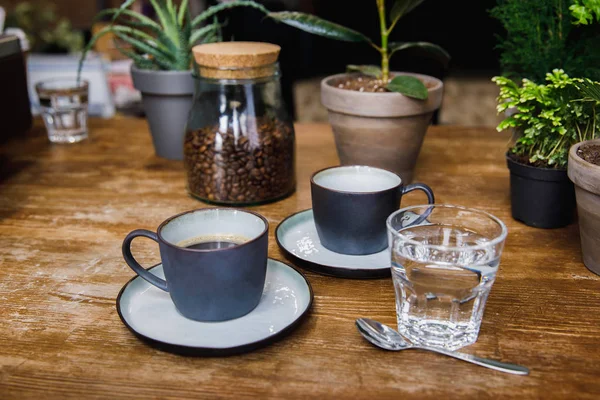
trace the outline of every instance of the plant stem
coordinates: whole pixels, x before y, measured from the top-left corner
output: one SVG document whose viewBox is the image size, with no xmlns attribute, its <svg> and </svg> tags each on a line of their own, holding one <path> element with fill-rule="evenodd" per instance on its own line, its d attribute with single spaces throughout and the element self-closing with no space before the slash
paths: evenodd
<svg viewBox="0 0 600 400">
<path fill-rule="evenodd" d="M 558 36 L 560 41 L 562 41 L 562 29 L 563 21 L 562 6 L 562 2 L 563 1 L 559 0 L 557 9 L 558 11 L 558 21 L 559 19 L 558 28 Z"/>
<path fill-rule="evenodd" d="M 552 150 L 546 157 L 546 158 L 550 158 L 559 147 L 566 136 L 562 136 L 558 142 L 556 144 Z"/>
<path fill-rule="evenodd" d="M 594 105 L 592 111 L 593 109 L 593 118 L 592 131 L 590 136 L 589 139 L 594 139 L 596 135 L 596 105 Z"/>
<path fill-rule="evenodd" d="M 385 4 L 385 0 L 376 0 L 377 4 L 380 22 L 381 40 L 381 47 L 379 50 L 381 54 L 382 59 L 381 63 L 382 75 L 383 84 L 387 84 L 389 77 L 389 66 L 388 43 L 388 39 L 389 33 L 387 29 L 386 19 Z"/>
</svg>

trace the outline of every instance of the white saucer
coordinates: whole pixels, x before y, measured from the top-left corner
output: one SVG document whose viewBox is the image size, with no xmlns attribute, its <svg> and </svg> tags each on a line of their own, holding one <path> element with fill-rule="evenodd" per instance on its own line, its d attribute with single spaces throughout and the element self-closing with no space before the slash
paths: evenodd
<svg viewBox="0 0 600 400">
<path fill-rule="evenodd" d="M 269 344 L 284 336 L 300 323 L 312 305 L 313 295 L 311 286 L 303 275 L 290 266 L 276 260 L 268 259 L 265 287 L 261 300 L 257 307 L 247 315 L 236 319 L 220 322 L 198 322 L 183 317 L 176 309 L 170 298 L 169 294 L 153 286 L 138 276 L 129 281 L 121 290 L 117 298 L 117 310 L 122 321 L 134 334 L 151 345 L 170 352 L 189 355 L 228 355 L 250 351 Z M 155 275 L 164 278 L 162 265 L 160 264 L 149 269 Z"/>
<path fill-rule="evenodd" d="M 308 209 L 289 216 L 278 225 L 275 235 L 278 245 L 286 256 L 296 264 L 314 272 L 326 275 L 347 278 L 378 278 L 390 276 L 390 255 L 387 248 L 378 253 L 367 255 L 347 255 L 333 252 L 322 246 L 319 239 L 314 222 L 312 209 Z"/>
</svg>

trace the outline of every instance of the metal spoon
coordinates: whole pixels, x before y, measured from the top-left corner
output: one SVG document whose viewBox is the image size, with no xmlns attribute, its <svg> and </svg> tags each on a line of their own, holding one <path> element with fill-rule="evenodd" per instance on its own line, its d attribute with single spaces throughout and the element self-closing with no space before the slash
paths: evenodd
<svg viewBox="0 0 600 400">
<path fill-rule="evenodd" d="M 452 357 L 488 368 L 503 372 L 520 375 L 529 375 L 529 369 L 515 364 L 505 363 L 464 353 L 437 348 L 410 344 L 395 330 L 379 322 L 366 318 L 360 318 L 356 320 L 356 325 L 359 331 L 365 339 L 374 345 L 383 349 L 393 351 L 398 351 L 408 349 L 419 349 L 431 351 L 446 355 Z"/>
</svg>

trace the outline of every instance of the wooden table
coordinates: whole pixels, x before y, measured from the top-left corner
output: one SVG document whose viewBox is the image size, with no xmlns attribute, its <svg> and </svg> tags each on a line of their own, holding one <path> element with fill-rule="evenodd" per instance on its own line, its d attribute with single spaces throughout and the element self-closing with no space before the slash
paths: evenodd
<svg viewBox="0 0 600 400">
<path fill-rule="evenodd" d="M 526 365 L 533 371 L 529 377 L 507 375 L 434 354 L 417 351 L 394 353 L 378 350 L 362 339 L 354 327 L 355 317 L 371 317 L 393 325 L 395 320 L 394 295 L 391 280 L 345 280 L 306 273 L 316 296 L 311 314 L 291 335 L 270 346 L 248 354 L 223 358 L 187 358 L 152 349 L 134 337 L 120 321 L 115 308 L 115 296 L 134 273 L 123 263 L 120 246 L 125 235 L 134 228 L 155 229 L 161 221 L 175 213 L 206 206 L 186 195 L 182 163 L 155 158 L 144 120 L 123 119 L 117 120 L 91 120 L 91 140 L 73 146 L 50 145 L 39 123 L 27 137 L 5 144 L 0 152 L 0 398 L 218 398 L 485 398 L 598 398 L 600 394 L 600 279 L 582 265 L 577 224 L 554 230 L 532 229 L 510 219 L 508 172 L 503 158 L 507 137 L 488 129 L 466 129 L 458 127 L 432 127 L 426 138 L 415 178 L 433 186 L 439 203 L 452 203 L 485 209 L 507 222 L 509 234 L 498 277 L 490 296 L 478 342 L 464 351 Z M 283 259 L 272 235 L 278 223 L 289 214 L 310 207 L 309 176 L 314 170 L 338 163 L 329 126 L 325 125 L 298 125 L 298 192 L 287 200 L 253 209 L 267 217 L 271 225 L 270 257 Z M 158 248 L 152 241 L 134 241 L 134 253 L 148 266 L 158 261 Z M 423 194 L 409 194 L 403 201 L 405 205 L 425 202 Z"/>
</svg>

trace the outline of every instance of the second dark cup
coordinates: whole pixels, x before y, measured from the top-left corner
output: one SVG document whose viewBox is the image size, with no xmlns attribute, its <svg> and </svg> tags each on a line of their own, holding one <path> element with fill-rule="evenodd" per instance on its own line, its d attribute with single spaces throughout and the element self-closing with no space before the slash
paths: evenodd
<svg viewBox="0 0 600 400">
<path fill-rule="evenodd" d="M 312 204 L 315 224 L 320 241 L 325 248 L 338 253 L 354 255 L 362 255 L 376 253 L 385 249 L 388 245 L 386 222 L 387 217 L 398 209 L 403 194 L 417 189 L 426 192 L 429 204 L 434 204 L 434 194 L 430 187 L 422 183 L 415 183 L 404 186 L 400 177 L 393 172 L 368 166 L 340 166 L 327 168 L 314 173 L 311 179 Z"/>
</svg>

